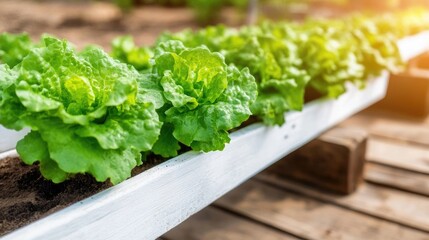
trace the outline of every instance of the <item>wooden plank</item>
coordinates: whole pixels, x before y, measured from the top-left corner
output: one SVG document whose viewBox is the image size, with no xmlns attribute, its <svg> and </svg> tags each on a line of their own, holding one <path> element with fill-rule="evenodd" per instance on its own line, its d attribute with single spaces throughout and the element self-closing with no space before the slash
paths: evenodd
<svg viewBox="0 0 429 240">
<path fill-rule="evenodd" d="M 429 128 L 425 128 L 414 123 L 405 123 L 397 124 L 392 121 L 376 121 L 371 130 L 370 130 L 372 135 L 394 139 L 420 145 L 429 146 Z"/>
<path fill-rule="evenodd" d="M 401 116 L 396 114 L 390 114 L 378 112 L 364 112 L 348 119 L 339 124 L 339 126 L 346 127 L 356 127 L 367 130 L 370 134 L 370 135 L 385 138 L 392 139 L 418 145 L 429 146 L 429 119 L 419 119 Z"/>
<path fill-rule="evenodd" d="M 335 128 L 325 133 L 318 138 L 305 145 L 287 156 L 270 169 L 288 177 L 323 189 L 338 193 L 347 194 L 354 192 L 363 178 L 363 168 L 365 161 L 367 135 L 366 131 L 359 130 L 351 128 Z"/>
<path fill-rule="evenodd" d="M 302 112 L 294 112 L 286 114 L 287 123 L 280 127 L 267 127 L 260 123 L 248 126 L 231 134 L 231 142 L 221 151 L 205 153 L 188 152 L 154 167 L 132 178 L 102 192 L 31 224 L 4 237 L 4 240 L 11 239 L 42 239 L 46 240 L 55 239 L 89 239 L 94 240 L 103 239 L 153 239 L 160 236 L 240 184 L 299 147 L 303 145 L 346 118 L 383 97 L 388 82 L 385 73 L 382 77 L 368 81 L 367 87 L 362 90 L 350 85 L 348 92 L 337 99 L 321 99 L 306 104 Z M 145 223 L 148 227 L 141 227 L 141 223 Z"/>
<path fill-rule="evenodd" d="M 377 136 L 400 140 L 414 144 L 424 145 L 425 146 L 429 146 L 429 128 L 425 128 L 421 126 L 413 124 L 396 124 L 391 121 L 377 121 L 372 127 L 371 134 Z"/>
<path fill-rule="evenodd" d="M 225 212 L 214 207 L 207 207 L 164 235 L 164 237 L 170 240 L 249 240 L 288 240 L 299 239 L 268 227 Z"/>
<path fill-rule="evenodd" d="M 366 157 L 368 161 L 387 165 L 405 169 L 422 173 L 429 174 L 429 147 L 416 146 L 412 145 L 404 144 L 400 142 L 390 141 L 383 140 L 378 138 L 371 138 L 368 142 L 367 155 Z"/>
<path fill-rule="evenodd" d="M 317 199 L 335 204 L 359 212 L 380 218 L 429 233 L 429 203 L 428 198 L 418 195 L 396 190 L 369 184 L 362 185 L 355 194 L 344 196 L 340 196 L 322 192 L 315 189 L 308 188 L 302 185 L 292 182 L 280 177 L 270 174 L 259 174 L 258 179 L 264 182 Z"/>
<path fill-rule="evenodd" d="M 365 180 L 369 182 L 386 186 L 404 190 L 427 196 L 429 197 L 429 175 L 425 174 L 421 174 L 400 169 L 396 168 L 388 167 L 383 165 L 372 163 L 367 163 L 366 167 Z"/>
<path fill-rule="evenodd" d="M 237 189 L 226 195 L 215 203 L 217 205 L 245 216 L 294 234 L 295 235 L 307 239 L 387 239 L 391 240 L 416 239 L 429 239 L 429 235 L 413 229 L 408 229 L 393 223 L 378 219 L 316 200 L 294 193 L 270 186 L 263 183 L 251 180 L 245 183 Z"/>
</svg>

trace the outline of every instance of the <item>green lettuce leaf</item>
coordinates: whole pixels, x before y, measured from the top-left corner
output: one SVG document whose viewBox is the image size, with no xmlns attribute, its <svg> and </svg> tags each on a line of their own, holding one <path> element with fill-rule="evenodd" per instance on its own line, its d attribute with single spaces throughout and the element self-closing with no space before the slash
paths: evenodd
<svg viewBox="0 0 429 240">
<path fill-rule="evenodd" d="M 47 144 L 41 137 L 39 133 L 35 131 L 33 131 L 28 134 L 22 140 L 18 142 L 17 147 L 17 151 L 21 154 L 21 158 L 26 164 L 30 165 L 40 161 L 39 167 L 42 174 L 46 178 L 51 180 L 55 183 L 59 183 L 64 181 L 68 178 L 70 174 L 66 172 L 59 168 L 57 163 L 50 158 L 49 151 Z"/>
<path fill-rule="evenodd" d="M 170 123 L 165 123 L 162 128 L 161 131 L 160 136 L 158 140 L 154 145 L 152 149 L 152 152 L 163 157 L 167 158 L 173 156 L 177 156 L 178 152 L 181 148 L 181 147 L 178 140 L 173 136 L 174 126 Z"/>
</svg>

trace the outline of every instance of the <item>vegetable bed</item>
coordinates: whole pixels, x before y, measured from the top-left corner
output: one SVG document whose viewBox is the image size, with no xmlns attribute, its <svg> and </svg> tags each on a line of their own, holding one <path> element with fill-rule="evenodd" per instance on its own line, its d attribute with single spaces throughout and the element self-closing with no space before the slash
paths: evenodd
<svg viewBox="0 0 429 240">
<path fill-rule="evenodd" d="M 347 92 L 337 99 L 319 99 L 306 104 L 302 112 L 293 112 L 286 114 L 287 123 L 280 127 L 268 127 L 260 123 L 253 124 L 232 133 L 230 142 L 223 151 L 205 153 L 187 152 L 152 168 L 119 184 L 35 222 L 4 237 L 6 239 L 153 239 L 161 235 L 238 185 L 297 148 L 301 146 L 342 120 L 382 98 L 386 89 L 388 75 L 385 71 L 381 77 L 369 80 L 365 89 L 361 91 L 351 84 L 347 86 Z M 429 49 L 428 32 L 419 34 L 399 41 L 400 51 L 405 61 Z M 17 155 L 13 150 L 0 154 L 0 158 Z"/>
<path fill-rule="evenodd" d="M 128 35 L 113 40 L 110 55 L 97 46 L 89 46 L 80 52 L 65 40 L 44 36 L 38 44 L 25 35 L 0 34 L 0 99 L 0 124 L 17 132 L 0 129 L 4 140 L 0 143 L 1 174 L 4 196 L 0 206 L 2 228 L 8 231 L 40 218 L 44 218 L 7 235 L 5 239 L 95 239 L 154 238 L 162 234 L 239 184 L 347 117 L 382 98 L 386 91 L 388 71 L 399 72 L 404 61 L 429 48 L 424 33 L 396 42 L 400 38 L 429 28 L 429 15 L 407 13 L 376 18 L 354 16 L 345 20 L 309 21 L 302 24 L 266 22 L 260 25 L 235 29 L 218 26 L 195 31 L 163 34 L 153 47 L 136 46 Z M 314 91 L 323 97 L 305 97 L 314 100 L 304 104 L 304 93 Z M 395 17 L 403 26 L 391 32 Z M 76 202 L 80 202 L 50 215 L 49 214 Z"/>
</svg>

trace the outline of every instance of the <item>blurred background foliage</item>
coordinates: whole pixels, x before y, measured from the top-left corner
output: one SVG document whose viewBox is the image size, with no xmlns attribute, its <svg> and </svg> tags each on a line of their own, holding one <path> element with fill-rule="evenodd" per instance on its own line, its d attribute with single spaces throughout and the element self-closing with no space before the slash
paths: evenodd
<svg viewBox="0 0 429 240">
<path fill-rule="evenodd" d="M 193 9 L 196 19 L 200 24 L 205 25 L 215 22 L 219 16 L 220 10 L 225 7 L 231 7 L 241 12 L 252 11 L 248 3 L 255 2 L 254 7 L 258 7 L 259 16 L 263 18 L 280 19 L 286 19 L 291 18 L 296 19 L 305 18 L 309 16 L 315 17 L 319 14 L 322 17 L 330 17 L 330 15 L 343 15 L 355 11 L 392 11 L 392 10 L 418 6 L 429 7 L 429 0 L 112 0 L 116 5 L 122 9 L 125 13 L 131 11 L 135 6 L 154 5 L 159 5 L 167 7 L 189 7 Z M 318 14 L 312 14 L 311 8 L 319 9 Z"/>
</svg>

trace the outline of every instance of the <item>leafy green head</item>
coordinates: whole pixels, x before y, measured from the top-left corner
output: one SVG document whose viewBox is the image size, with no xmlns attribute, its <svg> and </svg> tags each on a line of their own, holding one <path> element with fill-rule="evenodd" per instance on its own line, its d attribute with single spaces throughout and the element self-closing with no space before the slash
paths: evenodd
<svg viewBox="0 0 429 240">
<path fill-rule="evenodd" d="M 166 104 L 158 110 L 165 120 L 164 131 L 154 148 L 155 153 L 166 156 L 172 156 L 177 155 L 177 151 L 168 151 L 167 143 L 176 142 L 175 149 L 179 149 L 179 142 L 188 146 L 197 151 L 204 151 L 221 150 L 229 140 L 228 131 L 238 126 L 250 116 L 250 104 L 254 102 L 257 94 L 255 80 L 246 68 L 240 71 L 235 66 L 227 66 L 222 55 L 212 52 L 205 47 L 187 48 L 179 41 L 167 41 L 158 46 L 155 63 L 153 78 L 161 86 Z"/>
<path fill-rule="evenodd" d="M 11 71 L 2 67 L 0 77 L 6 76 L 9 82 L 3 90 L 3 98 L 0 104 L 0 124 L 14 129 L 29 128 L 33 131 L 18 143 L 17 149 L 24 162 L 31 164 L 38 161 L 43 175 L 55 182 L 60 182 L 77 173 L 90 173 L 100 182 L 109 179 L 113 183 L 117 183 L 130 176 L 131 169 L 142 162 L 140 151 L 148 151 L 157 139 L 160 131 L 161 125 L 153 103 L 140 96 L 137 79 L 141 76 L 134 68 L 111 58 L 99 48 L 88 48 L 78 54 L 68 42 L 45 36 L 42 47 L 32 49 L 22 62 Z"/>
</svg>

